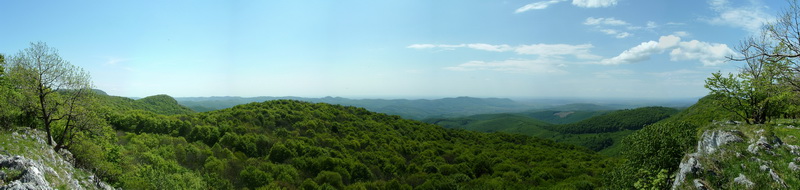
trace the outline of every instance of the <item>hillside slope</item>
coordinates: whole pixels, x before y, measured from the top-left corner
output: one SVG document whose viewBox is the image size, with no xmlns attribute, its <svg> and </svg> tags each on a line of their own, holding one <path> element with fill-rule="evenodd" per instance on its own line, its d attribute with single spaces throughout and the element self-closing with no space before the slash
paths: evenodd
<svg viewBox="0 0 800 190">
<path fill-rule="evenodd" d="M 645 126 L 659 121 L 669 117 L 679 111 L 675 109 L 663 107 L 644 107 L 640 108 L 614 111 L 601 116 L 594 117 L 576 122 L 558 126 L 551 128 L 552 130 L 564 133 L 576 134 L 589 133 L 594 133 L 613 132 L 625 130 L 638 130 Z"/>
<path fill-rule="evenodd" d="M 131 114 L 112 115 L 108 122 L 120 132 L 115 147 L 104 148 L 118 150 L 119 163 L 98 164 L 103 170 L 112 171 L 110 177 L 119 186 L 125 188 L 148 188 L 158 181 L 161 187 L 192 188 L 205 186 L 218 189 L 245 188 L 286 188 L 290 189 L 315 187 L 385 189 L 451 189 L 455 188 L 482 189 L 556 188 L 560 189 L 597 188 L 601 183 L 598 176 L 610 166 L 604 157 L 584 148 L 532 137 L 502 133 L 484 133 L 447 129 L 438 126 L 369 111 L 363 108 L 286 100 L 240 105 L 227 109 L 187 115 L 167 116 L 149 114 L 135 111 Z"/>
<path fill-rule="evenodd" d="M 517 113 L 517 114 L 540 120 L 548 123 L 555 124 L 562 124 L 573 123 L 581 121 L 590 118 L 608 113 L 613 110 L 580 110 L 562 111 L 554 109 L 547 109 L 549 110 L 535 111 L 530 111 Z"/>
<path fill-rule="evenodd" d="M 699 141 L 695 151 L 686 155 L 680 165 L 673 184 L 673 188 L 684 189 L 716 189 L 720 188 L 731 189 L 795 189 L 800 187 L 800 149 L 800 142 L 797 138 L 800 134 L 800 130 L 792 124 L 788 125 L 781 124 L 753 125 L 715 123 L 711 129 L 705 131 Z"/>
<path fill-rule="evenodd" d="M 448 128 L 462 129 L 483 132 L 502 132 L 527 135 L 585 147 L 598 151 L 606 155 L 613 156 L 619 153 L 619 146 L 615 146 L 626 136 L 646 125 L 652 124 L 677 112 L 675 109 L 662 107 L 644 107 L 628 110 L 606 111 L 549 111 L 527 112 L 512 114 L 486 114 L 455 118 L 446 118 L 428 119 L 424 122 L 435 124 Z M 559 114 L 565 115 L 565 118 L 575 113 L 577 118 L 597 115 L 590 118 L 571 123 L 558 125 L 545 122 L 530 116 L 547 117 L 560 117 Z M 575 117 L 570 120 L 577 120 Z"/>
<path fill-rule="evenodd" d="M 101 181 L 89 172 L 79 169 L 74 168 L 72 163 L 63 157 L 69 158 L 72 155 L 65 151 L 63 156 L 55 153 L 51 147 L 46 144 L 44 132 L 36 130 L 26 129 L 9 131 L 5 130 L 0 131 L 0 166 L 0 189 L 112 189 L 110 186 Z"/>
<path fill-rule="evenodd" d="M 158 95 L 150 96 L 140 99 L 135 100 L 130 98 L 106 95 L 103 93 L 99 93 L 95 96 L 98 104 L 103 108 L 102 112 L 107 113 L 116 113 L 134 110 L 140 110 L 152 112 L 158 114 L 171 115 L 196 113 L 194 111 L 180 104 L 173 98 L 167 95 Z"/>
</svg>

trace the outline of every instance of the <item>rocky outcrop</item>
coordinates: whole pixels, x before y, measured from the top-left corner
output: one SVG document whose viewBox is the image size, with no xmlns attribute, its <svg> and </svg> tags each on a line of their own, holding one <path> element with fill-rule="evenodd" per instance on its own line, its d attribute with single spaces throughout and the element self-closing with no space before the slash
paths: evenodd
<svg viewBox="0 0 800 190">
<path fill-rule="evenodd" d="M 88 172 L 73 167 L 71 163 L 64 159 L 63 155 L 70 155 L 67 150 L 61 154 L 56 153 L 50 146 L 46 144 L 44 133 L 40 131 L 26 129 L 3 135 L 5 141 L 0 143 L 0 190 L 67 189 L 113 189 L 112 187 L 92 175 Z"/>
<path fill-rule="evenodd" d="M 734 178 L 734 183 L 745 186 L 747 188 L 752 188 L 755 184 L 750 180 L 743 174 L 740 173 L 738 177 Z"/>
<path fill-rule="evenodd" d="M 706 131 L 698 142 L 697 149 L 697 154 L 713 154 L 718 150 L 720 146 L 734 142 L 743 142 L 742 136 L 744 136 L 741 131 L 735 130 L 726 131 L 720 130 L 713 131 Z"/>
<path fill-rule="evenodd" d="M 686 179 L 687 175 L 692 174 L 697 174 L 702 171 L 703 167 L 699 160 L 702 156 L 715 153 L 724 145 L 735 142 L 744 142 L 742 132 L 735 130 L 714 130 L 704 132 L 701 138 L 698 142 L 697 148 L 695 153 L 688 154 L 684 160 L 684 161 L 679 164 L 678 172 L 673 183 L 672 189 L 678 188 Z M 706 188 L 701 181 L 694 180 L 695 187 L 698 189 L 704 189 Z"/>
<path fill-rule="evenodd" d="M 796 185 L 797 177 L 796 172 L 800 171 L 800 146 L 796 145 L 798 141 L 797 137 L 793 136 L 799 128 L 792 125 L 787 126 L 779 124 L 749 125 L 720 123 L 714 123 L 711 127 L 717 129 L 710 129 L 704 132 L 698 143 L 695 151 L 686 155 L 679 165 L 671 189 L 797 189 Z"/>
<path fill-rule="evenodd" d="M 13 171 L 15 174 L 6 173 L 5 171 L 0 171 L 0 176 L 5 176 L 2 178 L 13 180 L 8 182 L 8 184 L 0 187 L 0 189 L 24 190 L 27 189 L 52 189 L 52 188 L 45 178 L 43 170 L 54 173 L 51 168 L 44 166 L 38 162 L 28 159 L 18 155 L 13 157 L 4 155 L 0 155 L 0 168 L 4 168 L 7 171 Z M 17 176 L 10 176 L 12 175 L 19 175 Z"/>
</svg>

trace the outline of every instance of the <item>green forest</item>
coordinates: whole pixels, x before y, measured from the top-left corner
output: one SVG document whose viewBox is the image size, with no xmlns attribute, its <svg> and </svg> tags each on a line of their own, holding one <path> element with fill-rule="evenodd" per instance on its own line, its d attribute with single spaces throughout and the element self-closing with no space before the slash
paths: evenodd
<svg viewBox="0 0 800 190">
<path fill-rule="evenodd" d="M 531 118 L 535 113 L 478 115 L 460 119 L 442 119 L 436 121 L 437 125 L 369 111 L 364 108 L 290 100 L 275 100 L 239 105 L 229 108 L 205 112 L 196 112 L 179 104 L 175 99 L 167 95 L 156 95 L 139 99 L 111 96 L 100 90 L 92 89 L 88 74 L 60 59 L 54 49 L 40 42 L 3 62 L 0 122 L 5 132 L 21 128 L 31 128 L 46 131 L 52 148 L 71 150 L 77 166 L 87 169 L 115 187 L 126 189 L 575 189 L 630 188 L 636 182 L 651 180 L 665 172 L 674 172 L 681 157 L 696 141 L 695 129 L 716 119 L 729 119 L 731 114 L 717 114 L 714 97 L 707 97 L 679 113 L 673 108 L 650 107 L 610 112 L 605 111 L 573 112 L 575 117 L 565 124 L 552 124 Z M 530 131 L 530 125 L 551 132 L 537 135 Z M 613 145 L 618 146 L 613 153 L 596 152 Z M 653 140 L 665 141 L 657 144 L 641 144 L 636 142 Z M 620 132 L 614 138 L 596 134 Z M 496 128 L 510 124 L 520 126 L 514 129 Z M 36 57 L 54 59 L 47 62 L 36 61 Z M 561 138 L 546 137 L 555 133 Z M 47 71 L 60 71 L 60 76 Z M 452 126 L 469 126 L 461 129 Z"/>
<path fill-rule="evenodd" d="M 611 111 L 606 110 L 588 111 L 543 111 L 497 114 L 485 114 L 454 118 L 430 118 L 423 121 L 449 128 L 483 132 L 500 132 L 527 135 L 585 147 L 608 156 L 617 156 L 620 152 L 620 143 L 623 138 L 644 127 L 665 119 L 678 112 L 676 109 L 663 107 L 644 107 L 640 108 Z"/>
<path fill-rule="evenodd" d="M 797 143 L 800 109 L 800 66 L 794 62 L 800 55 L 800 40 L 785 31 L 799 31 L 800 7 L 795 0 L 783 18 L 788 18 L 761 31 L 768 40 L 745 39 L 739 49 L 741 56 L 728 59 L 745 63 L 738 73 L 713 73 L 704 81 L 708 94 L 689 107 L 680 109 L 653 106 L 611 111 L 595 104 L 569 104 L 557 110 L 534 110 L 521 107 L 507 99 L 448 98 L 440 100 L 368 100 L 373 107 L 348 105 L 352 100 L 340 98 L 322 98 L 343 103 L 336 104 L 278 98 L 249 103 L 223 98 L 218 103 L 198 103 L 206 100 L 202 98 L 188 99 L 191 109 L 169 95 L 162 94 L 136 99 L 110 95 L 95 87 L 90 74 L 61 57 L 57 49 L 38 41 L 14 54 L 0 54 L 0 133 L 14 134 L 24 130 L 38 130 L 45 134 L 47 147 L 57 152 L 67 150 L 74 165 L 92 173 L 115 188 L 132 189 L 283 189 L 291 190 L 344 189 L 362 190 L 433 189 L 666 189 L 677 187 L 739 188 L 732 176 L 748 175 L 761 184 L 738 184 L 744 189 L 800 188 L 800 169 L 796 166 L 799 146 L 780 142 L 778 135 L 790 143 Z M 729 148 L 718 155 L 699 157 L 707 131 L 724 128 L 732 144 L 712 148 Z M 698 170 L 706 173 L 689 173 L 688 178 L 696 178 L 691 185 L 679 184 L 678 173 L 682 170 Z M 0 184 L 6 183 L 8 178 L 22 176 L 0 165 Z M 682 166 L 685 162 L 705 163 L 706 169 Z M 746 136 L 752 136 L 750 147 L 745 142 Z"/>
<path fill-rule="evenodd" d="M 100 90 L 92 89 L 88 74 L 60 59 L 54 49 L 39 41 L 3 63 L 2 85 L 3 89 L 0 120 L 5 131 L 13 131 L 18 128 L 33 128 L 48 132 L 50 144 L 56 149 L 66 149 L 72 152 L 77 166 L 87 169 L 114 186 L 126 189 L 530 189 L 596 189 L 612 185 L 605 174 L 619 170 L 620 165 L 628 167 L 626 155 L 611 157 L 600 154 L 589 148 L 526 135 L 502 132 L 484 133 L 443 127 L 386 114 L 371 112 L 363 108 L 292 100 L 276 100 L 246 104 L 208 112 L 195 112 L 181 105 L 169 95 L 157 95 L 135 100 L 128 98 L 108 95 Z M 673 109 L 654 107 L 612 112 L 562 126 L 578 125 L 584 121 L 610 121 L 634 111 L 655 116 L 623 120 L 624 125 L 614 125 L 614 129 L 635 129 L 674 113 Z M 674 168 L 677 162 L 664 162 L 660 168 Z M 506 122 L 525 115 L 502 115 Z M 49 79 L 40 77 L 57 76 L 47 72 L 53 70 L 66 73 Z M 687 141 L 675 150 L 679 154 L 691 143 Z M 656 126 L 685 126 L 665 122 Z M 37 57 L 54 59 L 47 62 L 37 61 Z M 549 129 L 560 126 L 540 122 Z M 585 126 L 579 130 L 598 131 Z"/>
<path fill-rule="evenodd" d="M 483 133 L 451 129 L 386 114 L 371 112 L 363 108 L 288 100 L 277 100 L 235 106 L 227 109 L 197 113 L 177 104 L 174 99 L 166 95 L 157 95 L 136 100 L 108 95 L 99 90 L 92 89 L 88 74 L 60 58 L 54 49 L 39 41 L 3 63 L 2 127 L 9 132 L 21 127 L 43 130 L 48 133 L 48 140 L 54 149 L 66 149 L 72 152 L 78 166 L 88 169 L 115 187 L 127 189 L 501 189 L 521 189 L 532 187 L 547 189 L 591 189 L 603 186 L 602 174 L 614 166 L 614 161 L 585 148 L 528 136 L 503 133 Z"/>
</svg>

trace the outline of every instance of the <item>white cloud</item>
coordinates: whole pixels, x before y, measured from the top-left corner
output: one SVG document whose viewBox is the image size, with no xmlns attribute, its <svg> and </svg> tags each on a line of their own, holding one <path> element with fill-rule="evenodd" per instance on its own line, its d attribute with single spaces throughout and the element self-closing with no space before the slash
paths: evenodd
<svg viewBox="0 0 800 190">
<path fill-rule="evenodd" d="M 547 8 L 551 5 L 554 4 L 562 2 L 567 0 L 551 0 L 547 1 L 543 1 L 527 4 L 522 7 L 518 8 L 515 12 L 516 13 L 520 13 L 525 12 L 531 10 L 539 10 Z"/>
<path fill-rule="evenodd" d="M 661 36 L 658 41 L 652 41 L 644 42 L 639 45 L 624 51 L 615 57 L 601 60 L 599 64 L 609 65 L 628 64 L 644 61 L 649 59 L 651 55 L 665 52 L 667 50 L 671 50 L 670 55 L 672 61 L 698 60 L 706 66 L 714 66 L 726 62 L 726 56 L 735 55 L 734 51 L 724 44 L 702 42 L 695 40 L 686 42 L 682 42 L 680 37 L 673 35 L 667 36 Z"/>
<path fill-rule="evenodd" d="M 407 46 L 407 48 L 418 49 L 424 49 L 435 48 L 438 46 L 431 44 L 414 44 Z"/>
<path fill-rule="evenodd" d="M 504 72 L 515 73 L 542 74 L 562 74 L 567 72 L 561 69 L 565 65 L 556 63 L 558 61 L 543 59 L 532 60 L 518 59 L 512 59 L 510 60 L 488 62 L 482 61 L 471 61 L 456 66 L 443 68 L 445 69 L 455 71 L 473 71 L 484 70 Z"/>
<path fill-rule="evenodd" d="M 572 0 L 572 4 L 579 7 L 588 8 L 593 8 L 608 7 L 613 6 L 617 4 L 617 0 Z M 545 9 L 554 4 L 566 1 L 568 0 L 548 0 L 546 1 L 541 1 L 527 4 L 515 10 L 515 13 L 521 13 L 526 12 L 532 10 L 538 10 Z"/>
<path fill-rule="evenodd" d="M 681 38 L 673 35 L 669 35 L 667 36 L 661 36 L 659 39 L 659 41 L 658 48 L 664 50 L 672 48 L 676 46 L 681 40 Z"/>
<path fill-rule="evenodd" d="M 654 41 L 647 41 L 649 42 L 644 42 L 639 45 L 632 48 L 623 52 L 617 56 L 612 58 L 601 60 L 600 64 L 608 65 L 612 65 L 625 64 L 639 62 L 649 59 L 650 55 L 657 53 L 658 49 L 658 42 Z"/>
<path fill-rule="evenodd" d="M 646 24 L 645 28 L 648 29 L 654 29 L 658 27 L 658 25 L 653 21 L 648 21 Z"/>
<path fill-rule="evenodd" d="M 685 31 L 677 31 L 672 34 L 679 37 L 686 37 L 690 36 L 690 33 Z"/>
<path fill-rule="evenodd" d="M 610 25 L 615 26 L 626 25 L 630 25 L 627 22 L 613 18 L 600 18 L 588 17 L 583 24 L 586 25 Z"/>
<path fill-rule="evenodd" d="M 413 44 L 408 46 L 407 47 L 407 48 L 418 49 L 430 49 L 437 48 L 447 50 L 452 50 L 456 48 L 465 47 L 468 45 L 464 44 L 456 44 L 452 45 L 446 44 Z"/>
<path fill-rule="evenodd" d="M 625 38 L 630 36 L 633 34 L 626 32 L 622 32 L 612 29 L 601 29 L 600 31 L 609 35 L 613 35 L 617 38 Z"/>
<path fill-rule="evenodd" d="M 568 44 L 534 44 L 530 45 L 520 45 L 513 50 L 519 54 L 529 54 L 545 56 L 569 55 L 573 55 L 581 59 L 595 59 L 599 58 L 599 56 L 591 54 L 590 51 L 594 46 L 590 44 L 570 45 Z"/>
<path fill-rule="evenodd" d="M 665 50 L 670 49 L 678 45 L 680 38 L 676 36 L 671 35 L 667 36 L 663 36 L 659 38 L 659 41 L 652 41 L 644 42 L 639 45 L 627 50 L 626 50 L 617 56 L 612 58 L 601 60 L 599 64 L 609 65 L 613 65 L 634 63 L 644 61 L 649 59 L 651 55 L 658 53 L 664 52 Z"/>
<path fill-rule="evenodd" d="M 621 38 L 619 39 L 624 38 L 628 37 L 633 34 L 631 34 L 627 32 L 623 32 L 619 33 L 614 37 L 619 38 Z"/>
<path fill-rule="evenodd" d="M 727 60 L 725 56 L 735 55 L 736 53 L 725 44 L 711 43 L 703 42 L 695 40 L 687 42 L 680 42 L 678 48 L 674 49 L 670 52 L 671 60 L 675 61 L 690 60 L 698 60 L 706 66 L 715 66 L 723 63 Z"/>
<path fill-rule="evenodd" d="M 639 30 L 643 29 L 652 30 L 660 26 L 652 21 L 648 21 L 645 26 L 636 26 L 629 23 L 628 22 L 611 17 L 609 18 L 602 18 L 588 17 L 582 24 L 595 27 L 593 28 L 608 35 L 614 36 L 616 38 L 625 38 L 629 37 L 633 35 L 632 30 Z"/>
<path fill-rule="evenodd" d="M 617 4 L 617 0 L 573 0 L 572 4 L 579 7 L 589 8 L 593 8 L 606 7 L 613 6 Z"/>
<path fill-rule="evenodd" d="M 501 45 L 495 45 L 480 43 L 476 43 L 474 44 L 468 44 L 467 47 L 478 50 L 491 51 L 497 52 L 501 52 L 510 51 L 514 49 L 511 46 L 503 44 Z"/>
<path fill-rule="evenodd" d="M 719 25 L 724 25 L 741 28 L 752 33 L 756 33 L 761 30 L 761 26 L 774 18 L 763 10 L 763 6 L 759 5 L 754 1 L 749 1 L 752 3 L 748 6 L 734 7 L 733 8 L 728 0 L 711 0 L 709 2 L 711 9 L 718 13 L 714 18 L 707 19 L 708 23 Z"/>
<path fill-rule="evenodd" d="M 551 56 L 571 55 L 581 59 L 600 59 L 600 56 L 594 55 L 590 51 L 594 46 L 591 44 L 581 44 L 577 45 L 563 44 L 537 44 L 513 46 L 504 44 L 500 45 L 496 45 L 480 43 L 475 43 L 471 44 L 458 44 L 454 45 L 442 44 L 414 44 L 407 46 L 407 48 L 418 49 L 429 49 L 438 48 L 442 49 L 469 48 L 477 50 L 499 52 L 507 52 L 512 51 L 518 54 L 528 55 Z"/>
</svg>

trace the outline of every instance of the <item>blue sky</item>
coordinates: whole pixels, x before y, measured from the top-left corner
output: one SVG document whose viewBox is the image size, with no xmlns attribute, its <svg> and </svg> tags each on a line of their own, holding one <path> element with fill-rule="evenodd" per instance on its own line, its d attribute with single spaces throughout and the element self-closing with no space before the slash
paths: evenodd
<svg viewBox="0 0 800 190">
<path fill-rule="evenodd" d="M 63 58 L 91 73 L 95 86 L 113 95 L 136 97 L 163 94 L 179 97 L 194 96 L 293 96 L 316 97 L 326 96 L 396 98 L 473 96 L 478 97 L 659 98 L 701 97 L 705 95 L 704 80 L 716 71 L 733 72 L 743 63 L 725 62 L 724 56 L 735 54 L 734 48 L 741 40 L 756 33 L 762 24 L 771 20 L 788 4 L 782 1 L 684 0 L 535 0 L 501 1 L 455 0 L 361 1 L 16 1 L 4 2 L 0 12 L 3 26 L 0 30 L 0 53 L 12 56 L 32 42 L 42 41 L 58 49 Z"/>
</svg>

